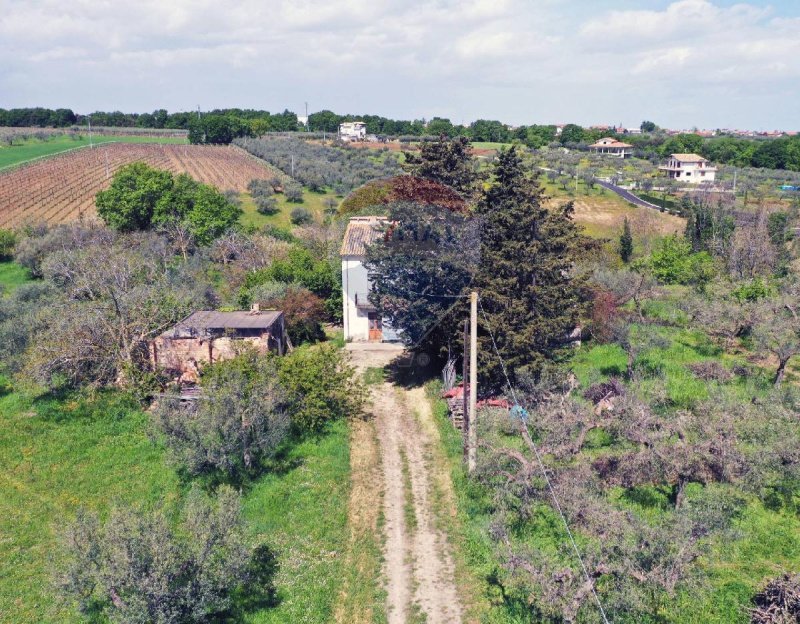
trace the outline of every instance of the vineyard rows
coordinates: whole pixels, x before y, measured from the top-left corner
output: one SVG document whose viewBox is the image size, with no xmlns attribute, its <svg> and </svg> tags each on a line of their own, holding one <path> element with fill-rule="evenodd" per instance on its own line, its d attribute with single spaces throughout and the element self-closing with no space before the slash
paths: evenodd
<svg viewBox="0 0 800 624">
<path fill-rule="evenodd" d="M 186 173 L 199 182 L 210 184 L 221 190 L 245 191 L 249 180 L 256 179 L 284 178 L 282 174 L 238 147 L 113 143 L 55 156 L 0 175 L 0 227 L 14 227 L 26 224 L 57 223 L 95 215 L 94 199 L 97 192 L 108 187 L 115 172 L 124 165 L 138 161 L 175 173 Z"/>
</svg>

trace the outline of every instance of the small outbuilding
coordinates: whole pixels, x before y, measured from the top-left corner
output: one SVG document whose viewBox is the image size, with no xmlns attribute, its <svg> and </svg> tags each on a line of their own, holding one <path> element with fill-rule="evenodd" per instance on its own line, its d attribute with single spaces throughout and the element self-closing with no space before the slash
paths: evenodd
<svg viewBox="0 0 800 624">
<path fill-rule="evenodd" d="M 269 310 L 261 311 L 256 304 L 251 310 L 225 312 L 211 311 L 199 311 L 195 312 L 150 342 L 150 356 L 153 366 L 163 370 L 180 384 L 192 384 L 197 383 L 202 365 L 235 357 L 238 345 L 249 344 L 264 353 L 271 351 L 283 355 L 289 345 L 283 311 Z"/>
</svg>

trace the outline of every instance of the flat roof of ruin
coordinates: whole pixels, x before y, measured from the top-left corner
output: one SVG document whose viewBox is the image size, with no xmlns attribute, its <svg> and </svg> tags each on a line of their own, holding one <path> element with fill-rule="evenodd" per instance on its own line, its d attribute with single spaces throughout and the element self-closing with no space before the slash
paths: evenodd
<svg viewBox="0 0 800 624">
<path fill-rule="evenodd" d="M 179 329 L 270 329 L 281 317 L 284 312 L 275 310 L 254 312 L 250 311 L 233 311 L 229 312 L 207 311 L 197 311 L 181 321 L 173 328 L 163 334 L 168 335 Z"/>
</svg>

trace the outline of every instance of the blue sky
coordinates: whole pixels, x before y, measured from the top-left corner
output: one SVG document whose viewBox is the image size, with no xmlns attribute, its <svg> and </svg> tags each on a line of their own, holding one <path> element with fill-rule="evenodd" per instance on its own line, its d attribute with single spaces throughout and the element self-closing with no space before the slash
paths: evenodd
<svg viewBox="0 0 800 624">
<path fill-rule="evenodd" d="M 565 123 L 638 125 L 644 118 L 672 128 L 709 128 L 800 129 L 800 2 L 785 0 L 735 2 L 728 0 L 391 0 L 141 0 L 137 2 L 86 0 L 0 0 L 0 106 L 68 106 L 81 113 L 96 110 L 148 111 L 162 106 L 171 110 L 232 106 L 301 111 L 307 100 L 311 111 L 328 108 L 341 112 L 370 112 L 403 118 L 443 116 L 458 122 L 490 117 L 512 123 Z"/>
</svg>

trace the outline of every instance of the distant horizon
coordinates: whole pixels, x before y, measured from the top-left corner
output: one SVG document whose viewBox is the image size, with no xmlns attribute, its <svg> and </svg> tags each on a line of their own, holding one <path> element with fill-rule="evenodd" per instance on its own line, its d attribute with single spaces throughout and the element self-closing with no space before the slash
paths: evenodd
<svg viewBox="0 0 800 624">
<path fill-rule="evenodd" d="M 309 0 L 305 2 L 238 0 L 221 6 L 208 0 L 99 5 L 79 3 L 54 6 L 42 0 L 6 0 L 0 30 L 0 91 L 5 109 L 34 106 L 113 111 L 185 110 L 227 108 L 233 100 L 242 108 L 304 111 L 306 101 L 311 111 L 371 111 L 392 119 L 448 118 L 455 124 L 468 124 L 477 119 L 495 119 L 511 125 L 571 123 L 636 127 L 645 119 L 667 128 L 738 129 L 760 131 L 800 129 L 796 103 L 800 98 L 800 3 L 781 0 L 577 0 L 570 2 L 510 0 L 441 0 L 435 3 L 393 0 Z"/>
<path fill-rule="evenodd" d="M 643 118 L 636 124 L 602 123 L 576 124 L 584 128 L 599 128 L 606 127 L 610 129 L 622 127 L 626 130 L 638 130 L 644 121 L 653 121 L 661 130 L 695 132 L 735 130 L 761 133 L 766 132 L 800 132 L 800 119 L 796 128 L 764 127 L 760 128 L 744 127 L 701 127 L 694 124 L 689 126 L 673 127 L 664 126 L 655 120 Z M 93 114 L 101 113 L 106 114 L 118 112 L 124 114 L 138 115 L 149 114 L 161 109 L 166 110 L 169 114 L 182 113 L 196 113 L 198 109 L 168 109 L 164 107 L 157 107 L 150 110 L 137 111 L 114 108 L 105 110 L 95 109 L 90 112 L 80 112 L 68 106 L 59 106 L 49 107 L 38 105 L 8 107 L 0 103 L 0 109 L 25 109 L 42 108 L 54 110 L 59 109 L 67 109 L 81 117 L 87 117 Z M 528 126 L 534 125 L 543 126 L 561 126 L 577 122 L 573 121 L 561 121 L 557 122 L 535 121 L 518 124 L 509 123 L 502 119 L 489 116 L 485 116 L 461 123 L 452 119 L 448 119 L 453 125 L 466 127 L 478 120 L 485 120 L 498 121 L 509 127 Z M 427 123 L 439 115 L 421 117 L 415 118 L 407 116 L 391 117 L 378 112 L 362 112 L 358 113 L 344 112 L 324 108 L 319 110 L 309 111 L 309 115 L 325 111 L 330 111 L 337 115 L 355 117 L 377 116 L 395 120 L 412 121 L 418 119 Z M 208 114 L 216 110 L 254 110 L 268 112 L 273 115 L 287 111 L 296 115 L 300 119 L 305 118 L 305 111 L 301 114 L 287 107 L 272 110 L 240 106 L 224 106 L 211 109 L 200 108 L 200 114 Z M 179 129 L 167 127 L 165 129 Z"/>
</svg>

